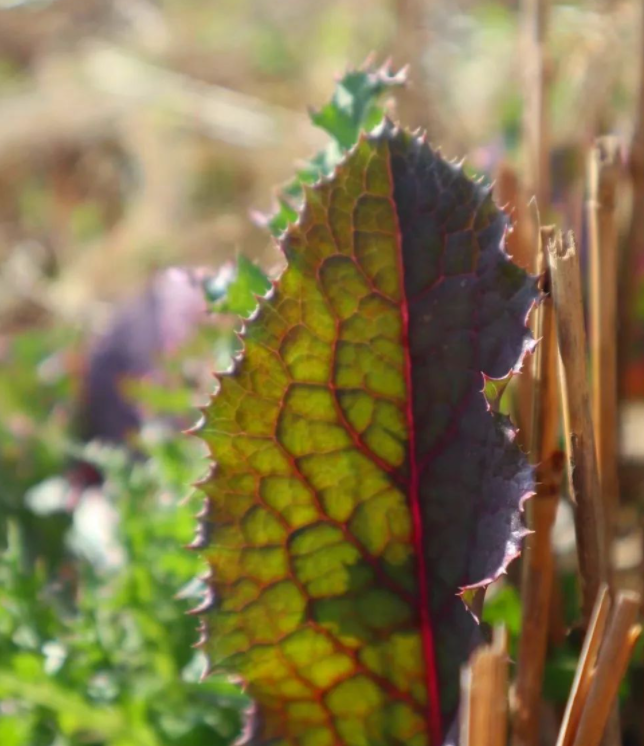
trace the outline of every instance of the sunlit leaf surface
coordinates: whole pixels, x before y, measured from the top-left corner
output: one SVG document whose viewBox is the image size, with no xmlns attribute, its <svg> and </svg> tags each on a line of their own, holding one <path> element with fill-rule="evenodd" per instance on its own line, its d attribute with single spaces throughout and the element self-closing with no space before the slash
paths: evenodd
<svg viewBox="0 0 644 746">
<path fill-rule="evenodd" d="M 457 707 L 459 670 L 477 639 L 477 626 L 459 596 L 463 589 L 488 585 L 518 552 L 521 538 L 520 503 L 532 488 L 532 476 L 507 419 L 489 409 L 484 393 L 484 377 L 501 378 L 517 367 L 532 342 L 524 321 L 536 295 L 535 282 L 509 260 L 502 247 L 507 220 L 494 206 L 488 189 L 467 179 L 457 165 L 445 162 L 421 139 L 384 122 L 372 135 L 363 137 L 330 179 L 306 190 L 302 215 L 280 240 L 289 266 L 244 331 L 245 354 L 230 374 L 224 375 L 197 431 L 209 446 L 216 467 L 201 486 L 207 497 L 194 546 L 202 548 L 211 569 L 210 590 L 201 608 L 212 667 L 241 676 L 258 705 L 257 742 L 315 746 L 439 743 Z"/>
</svg>

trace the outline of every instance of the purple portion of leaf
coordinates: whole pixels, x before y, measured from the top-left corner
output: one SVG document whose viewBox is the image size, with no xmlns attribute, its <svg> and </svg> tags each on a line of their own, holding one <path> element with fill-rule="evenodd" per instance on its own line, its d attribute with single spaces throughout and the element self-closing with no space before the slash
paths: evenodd
<svg viewBox="0 0 644 746">
<path fill-rule="evenodd" d="M 467 659 L 472 647 L 463 642 L 476 639 L 476 623 L 457 594 L 462 588 L 484 587 L 504 572 L 508 563 L 518 554 L 525 531 L 519 513 L 522 501 L 533 489 L 533 472 L 515 441 L 515 430 L 507 418 L 491 412 L 485 399 L 483 375 L 498 379 L 519 368 L 525 352 L 534 346 L 525 317 L 538 296 L 536 280 L 512 264 L 503 247 L 508 218 L 494 206 L 489 188 L 468 179 L 459 166 L 446 162 L 429 147 L 423 138 L 417 139 L 385 122 L 383 130 L 390 142 L 394 195 L 401 233 L 409 323 L 409 337 L 416 451 L 416 462 L 423 519 L 423 534 L 442 710 L 449 717 L 457 704 L 459 668 Z"/>
</svg>

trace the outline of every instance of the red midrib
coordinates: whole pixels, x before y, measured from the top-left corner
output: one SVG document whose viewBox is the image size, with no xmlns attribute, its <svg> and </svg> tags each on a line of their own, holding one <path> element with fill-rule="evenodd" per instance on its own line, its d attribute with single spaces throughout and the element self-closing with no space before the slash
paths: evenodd
<svg viewBox="0 0 644 746">
<path fill-rule="evenodd" d="M 423 529 L 419 490 L 419 467 L 416 456 L 415 439 L 415 425 L 413 408 L 412 366 L 409 351 L 409 314 L 407 298 L 405 290 L 405 279 L 402 246 L 402 234 L 398 220 L 397 206 L 393 197 L 394 183 L 389 150 L 387 164 L 392 192 L 389 199 L 392 206 L 397 227 L 397 258 L 400 283 L 402 326 L 402 340 L 404 348 L 404 371 L 406 387 L 406 416 L 408 432 L 409 466 L 410 474 L 408 487 L 413 529 L 413 541 L 417 562 L 420 603 L 419 613 L 421 624 L 421 632 L 425 662 L 425 674 L 428 699 L 428 721 L 432 746 L 440 746 L 442 742 L 442 727 L 433 631 L 430 616 L 430 610 L 428 576 L 423 549 Z"/>
</svg>

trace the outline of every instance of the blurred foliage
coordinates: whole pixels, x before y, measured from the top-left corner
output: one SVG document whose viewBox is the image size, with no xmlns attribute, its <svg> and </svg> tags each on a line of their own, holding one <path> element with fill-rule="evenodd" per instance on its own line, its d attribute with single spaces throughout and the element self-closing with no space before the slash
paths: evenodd
<svg viewBox="0 0 644 746">
<path fill-rule="evenodd" d="M 4 522 L 14 519 L 23 538 L 28 537 L 32 553 L 49 552 L 51 562 L 58 551 L 56 546 L 59 540 L 60 520 L 42 520 L 25 507 L 25 497 L 31 489 L 53 475 L 61 474 L 66 461 L 73 405 L 74 383 L 65 368 L 65 356 L 73 345 L 74 333 L 70 330 L 61 328 L 53 330 L 32 330 L 8 339 L 1 354 L 0 375 L 0 410 L 3 414 L 0 420 L 0 476 L 3 487 L 0 493 L 0 538 L 5 539 Z"/>
<path fill-rule="evenodd" d="M 156 430 L 143 433 L 139 446 L 145 457 L 135 463 L 124 449 L 89 445 L 81 455 L 99 467 L 106 478 L 103 490 L 84 494 L 64 543 L 69 556 L 65 575 L 49 578 L 45 558 L 30 569 L 24 564 L 18 532 L 11 525 L 9 549 L 0 571 L 0 647 L 2 659 L 0 670 L 0 741 L 4 746 L 97 744 L 152 746 L 164 744 L 228 744 L 239 732 L 244 699 L 232 685 L 215 677 L 198 684 L 204 661 L 191 647 L 195 639 L 195 623 L 175 596 L 182 586 L 181 598 L 199 597 L 199 585 L 193 579 L 200 569 L 199 559 L 181 548 L 190 537 L 193 521 L 191 512 L 177 501 L 199 470 L 198 450 L 192 442 L 177 440 L 173 433 Z"/>
<path fill-rule="evenodd" d="M 0 566 L 0 742 L 5 746 L 189 746 L 229 744 L 239 735 L 247 702 L 236 686 L 214 675 L 201 682 L 205 656 L 193 647 L 197 636 L 195 618 L 185 614 L 188 603 L 195 607 L 203 591 L 197 578 L 203 567 L 198 557 L 184 548 L 194 533 L 193 507 L 185 498 L 188 487 L 204 469 L 202 448 L 193 439 L 177 437 L 176 426 L 168 425 L 167 413 L 185 418 L 195 404 L 195 382 L 181 376 L 176 364 L 198 354 L 209 370 L 214 356 L 224 368 L 238 343 L 231 326 L 206 327 L 165 366 L 169 384 L 163 387 L 144 381 L 130 381 L 126 392 L 140 403 L 147 423 L 130 447 L 74 443 L 74 388 L 71 372 L 63 367 L 65 345 L 72 342 L 55 334 L 31 333 L 14 337 L 4 354 L 5 364 L 0 374 L 0 401 L 7 417 L 2 420 L 0 474 L 5 482 L 2 498 L 7 541 Z M 270 284 L 260 269 L 242 257 L 219 291 L 220 311 L 249 313 Z M 93 466 L 102 476 L 102 484 L 76 485 L 80 465 Z"/>
</svg>

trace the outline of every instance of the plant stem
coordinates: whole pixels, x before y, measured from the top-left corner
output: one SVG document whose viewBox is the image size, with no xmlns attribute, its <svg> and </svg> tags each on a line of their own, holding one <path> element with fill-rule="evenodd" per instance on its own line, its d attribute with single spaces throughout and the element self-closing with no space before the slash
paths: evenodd
<svg viewBox="0 0 644 746">
<path fill-rule="evenodd" d="M 573 746 L 598 746 L 602 738 L 621 680 L 625 673 L 635 643 L 641 631 L 641 627 L 635 624 L 641 601 L 639 595 L 635 593 L 623 592 L 618 595 L 608 628 L 598 656 L 597 665 L 592 678 L 573 744 Z"/>
<path fill-rule="evenodd" d="M 550 0 L 521 0 L 520 8 L 522 32 L 520 38 L 525 71 L 524 78 L 523 151 L 525 182 L 528 194 L 535 196 L 538 210 L 548 211 L 550 200 L 550 153 L 547 108 L 548 77 L 546 67 L 546 43 Z M 529 436 L 532 432 L 533 394 L 532 368 L 526 365 L 517 383 L 517 410 L 520 442 L 523 448 L 530 450 Z M 538 244 L 538 230 L 535 221 L 531 221 L 530 255 L 526 262 L 527 271 L 536 272 L 539 261 L 537 248 Z"/>
<path fill-rule="evenodd" d="M 507 739 L 507 698 L 508 676 L 507 637 L 504 629 L 495 629 L 492 645 L 480 647 L 473 654 L 469 665 L 462 673 L 462 710 L 460 726 L 460 746 L 505 746 Z"/>
<path fill-rule="evenodd" d="M 539 209 L 543 211 L 548 209 L 550 202 L 550 172 L 549 163 L 550 155 L 547 107 L 548 75 L 545 49 L 550 5 L 550 0 L 521 0 L 521 14 L 523 29 L 523 52 L 522 57 L 525 62 L 525 76 L 524 89 L 525 93 L 524 112 L 524 141 L 526 164 L 526 180 L 529 190 L 536 196 Z"/>
<path fill-rule="evenodd" d="M 640 62 L 639 79 L 639 96 L 629 160 L 628 164 L 632 182 L 632 195 L 631 220 L 625 253 L 621 264 L 620 279 L 620 296 L 619 319 L 620 336 L 618 369 L 620 372 L 619 391 L 622 398 L 629 394 L 628 388 L 629 372 L 633 350 L 638 334 L 638 324 L 635 314 L 636 297 L 643 278 L 638 273 L 637 268 L 644 257 L 644 7 L 641 12 L 641 41 L 639 45 Z"/>
<path fill-rule="evenodd" d="M 532 746 L 539 741 L 539 708 L 547 645 L 549 616 L 554 569 L 554 560 L 551 544 L 551 529 L 554 522 L 560 491 L 564 461 L 558 449 L 559 415 L 557 366 L 557 348 L 552 298 L 547 294 L 537 311 L 536 337 L 541 340 L 536 352 L 534 382 L 534 405 L 532 441 L 532 460 L 536 467 L 536 494 L 527 507 L 528 526 L 534 533 L 527 539 L 524 551 L 522 585 L 522 622 L 515 693 L 516 709 L 513 724 L 513 746 Z M 542 228 L 542 245 L 547 245 L 554 233 L 554 227 Z M 545 258 L 541 252 L 542 265 Z"/>
<path fill-rule="evenodd" d="M 575 523 L 582 596 L 582 609 L 584 621 L 588 621 L 601 587 L 606 583 L 610 589 L 609 545 L 599 478 L 587 373 L 587 352 L 579 260 L 572 232 L 564 239 L 559 231 L 547 244 L 562 372 L 560 377 L 569 467 L 570 493 L 575 501 Z M 619 746 L 621 740 L 618 710 L 615 706 L 606 729 L 605 746 Z"/>
<path fill-rule="evenodd" d="M 600 646 L 602 642 L 610 609 L 610 600 L 607 586 L 603 585 L 599 592 L 585 638 L 584 643 L 567 703 L 556 746 L 571 746 L 579 723 L 590 685 Z"/>
<path fill-rule="evenodd" d="M 583 616 L 586 623 L 590 617 L 596 597 L 602 584 L 607 582 L 610 588 L 607 542 L 599 480 L 586 365 L 587 351 L 579 259 L 572 234 L 568 233 L 564 239 L 559 231 L 548 244 L 548 257 L 551 271 L 552 291 L 556 320 L 558 343 L 562 364 L 560 380 L 566 430 L 566 445 L 569 463 L 570 492 L 575 501 L 575 521 L 582 596 Z"/>
<path fill-rule="evenodd" d="M 621 165 L 618 142 L 614 137 L 598 138 L 590 156 L 588 218 L 590 237 L 590 346 L 591 352 L 593 421 L 596 428 L 598 465 L 609 539 L 612 535 L 619 494 L 617 462 L 618 415 L 617 388 L 617 247 L 618 233 L 615 212 L 617 191 L 621 173 Z"/>
</svg>

